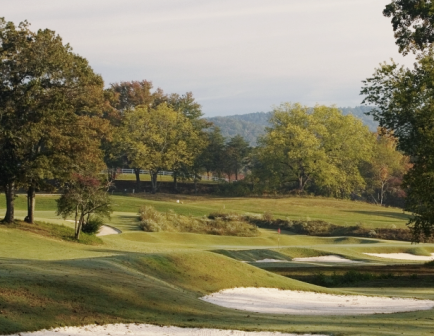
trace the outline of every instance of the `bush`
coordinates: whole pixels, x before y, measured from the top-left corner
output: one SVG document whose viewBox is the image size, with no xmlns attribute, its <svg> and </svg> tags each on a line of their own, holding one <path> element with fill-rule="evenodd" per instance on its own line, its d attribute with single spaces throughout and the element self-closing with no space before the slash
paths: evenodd
<svg viewBox="0 0 434 336">
<path fill-rule="evenodd" d="M 271 223 L 273 220 L 273 215 L 269 212 L 264 212 L 263 217 L 262 215 L 263 220 L 269 223 Z"/>
<path fill-rule="evenodd" d="M 219 194 L 224 196 L 245 197 L 251 195 L 252 195 L 251 185 L 245 181 L 240 180 L 242 181 L 236 181 L 229 183 L 227 182 L 219 184 L 216 191 L 218 195 Z"/>
<path fill-rule="evenodd" d="M 139 225 L 142 230 L 149 232 L 157 232 L 161 231 L 174 232 L 181 232 L 200 233 L 216 235 L 222 235 L 235 236 L 250 237 L 258 235 L 258 230 L 256 226 L 245 221 L 244 217 L 237 214 L 227 213 L 212 213 L 206 218 L 196 218 L 184 216 L 175 213 L 171 210 L 165 214 L 157 211 L 151 206 L 142 206 L 139 211 L 140 223 Z"/>
<path fill-rule="evenodd" d="M 103 220 L 101 217 L 97 216 L 91 216 L 88 221 L 88 222 L 84 224 L 82 228 L 82 232 L 89 234 L 94 234 L 98 233 L 100 229 L 104 224 Z"/>
</svg>

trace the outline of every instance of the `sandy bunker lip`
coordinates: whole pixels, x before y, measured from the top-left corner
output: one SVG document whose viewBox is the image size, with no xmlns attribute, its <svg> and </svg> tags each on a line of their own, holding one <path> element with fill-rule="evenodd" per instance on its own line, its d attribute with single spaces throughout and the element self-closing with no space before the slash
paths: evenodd
<svg viewBox="0 0 434 336">
<path fill-rule="evenodd" d="M 299 315 L 362 315 L 379 313 L 388 314 L 392 313 L 424 310 L 428 310 L 434 308 L 434 301 L 398 298 L 376 297 L 345 295 L 335 295 L 319 293 L 287 290 L 281 290 L 273 288 L 234 288 L 225 290 L 203 297 L 202 300 L 211 303 L 228 308 L 261 313 Z"/>
<path fill-rule="evenodd" d="M 361 262 L 348 259 L 342 257 L 337 255 L 329 255 L 327 256 L 307 257 L 299 258 L 295 258 L 291 261 L 300 262 L 322 262 L 341 263 L 361 263 Z"/>
<path fill-rule="evenodd" d="M 125 335 L 148 336 L 314 336 L 310 334 L 294 334 L 274 332 L 251 332 L 232 330 L 206 329 L 200 328 L 163 327 L 144 324 L 116 324 L 112 325 L 104 325 L 102 326 L 92 325 L 81 327 L 66 327 L 27 333 L 20 333 L 21 336 L 71 336 L 78 335 L 82 336 L 107 335 L 116 336 Z M 325 336 L 327 335 L 321 335 L 315 334 L 315 336 Z M 19 335 L 11 335 L 15 336 Z"/>
<path fill-rule="evenodd" d="M 401 260 L 423 261 L 429 261 L 434 260 L 434 253 L 431 254 L 431 256 L 421 256 L 415 255 L 408 253 L 363 253 L 366 255 L 382 258 L 392 259 Z"/>
</svg>

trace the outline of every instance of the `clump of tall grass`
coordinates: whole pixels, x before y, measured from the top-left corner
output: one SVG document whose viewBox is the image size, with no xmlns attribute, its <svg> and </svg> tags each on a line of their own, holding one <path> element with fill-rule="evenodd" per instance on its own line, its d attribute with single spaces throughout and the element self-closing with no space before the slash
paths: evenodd
<svg viewBox="0 0 434 336">
<path fill-rule="evenodd" d="M 259 232 L 257 226 L 251 224 L 244 220 L 244 217 L 236 214 L 228 213 L 213 213 L 206 217 L 200 218 L 180 215 L 170 210 L 166 213 L 158 212 L 154 207 L 145 205 L 140 208 L 139 212 L 140 228 L 145 231 L 150 232 L 185 232 L 218 235 L 236 236 L 243 237 L 250 237 L 257 236 Z"/>
</svg>

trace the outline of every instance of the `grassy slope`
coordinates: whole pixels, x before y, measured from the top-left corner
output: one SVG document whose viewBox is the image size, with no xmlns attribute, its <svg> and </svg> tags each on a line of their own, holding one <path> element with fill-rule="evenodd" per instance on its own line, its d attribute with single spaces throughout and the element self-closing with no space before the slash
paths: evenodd
<svg viewBox="0 0 434 336">
<path fill-rule="evenodd" d="M 145 203 L 153 206 L 160 211 L 167 211 L 171 209 L 178 213 L 185 215 L 202 216 L 214 211 L 232 211 L 241 213 L 261 214 L 267 210 L 277 217 L 284 218 L 288 217 L 292 219 L 321 219 L 339 225 L 355 225 L 361 223 L 369 228 L 386 227 L 395 226 L 399 228 L 404 228 L 409 216 L 400 209 L 381 207 L 369 204 L 344 200 L 321 198 L 299 198 L 295 197 L 275 199 L 269 198 L 235 198 L 201 197 L 174 195 L 146 195 L 146 199 L 137 197 L 113 196 L 114 211 L 121 212 L 137 213 L 139 207 Z M 56 207 L 55 200 L 58 196 L 47 196 L 37 195 L 36 207 L 37 211 L 55 211 Z M 25 210 L 25 195 L 20 195 L 16 200 L 16 210 Z M 0 195 L 0 209 L 4 208 L 4 195 Z M 183 204 L 176 203 L 177 198 L 181 200 Z"/>
<path fill-rule="evenodd" d="M 319 255 L 334 253 L 357 259 L 376 260 L 365 256 L 361 252 L 394 252 L 409 251 L 419 255 L 434 251 L 433 245 L 423 245 L 423 249 L 410 251 L 414 247 L 407 243 L 381 242 L 375 240 L 351 238 L 323 238 L 281 234 L 267 230 L 261 230 L 261 236 L 253 238 L 225 237 L 180 233 L 148 233 L 137 231 L 134 212 L 145 200 L 129 197 L 114 197 L 117 211 L 111 223 L 125 231 L 123 235 L 103 237 L 104 245 L 92 246 L 63 241 L 29 232 L 0 226 L 0 319 L 0 334 L 39 329 L 59 325 L 79 325 L 92 323 L 137 322 L 171 325 L 263 330 L 328 333 L 336 335 L 396 335 L 398 330 L 407 335 L 421 335 L 430 332 L 433 326 L 432 311 L 402 314 L 338 317 L 283 316 L 249 313 L 222 308 L 197 300 L 201 295 L 236 286 L 260 286 L 332 292 L 332 290 L 317 287 L 279 276 L 237 261 L 224 255 L 205 251 L 214 250 L 240 260 L 248 256 L 253 260 L 280 255 L 284 258 Z M 256 212 L 263 212 L 268 206 L 276 208 L 292 202 L 287 212 L 297 209 L 296 202 L 302 202 L 304 208 L 308 209 L 309 199 L 271 200 L 239 199 L 188 199 L 183 199 L 184 204 L 175 204 L 172 199 L 145 201 L 156 205 L 161 210 L 173 208 L 176 212 L 198 214 L 219 210 L 223 204 L 238 211 L 247 211 L 257 201 Z M 63 223 L 53 215 L 54 197 L 37 196 L 37 216 L 52 222 Z M 337 215 L 341 212 L 351 213 L 356 202 L 340 203 L 334 200 L 315 199 L 312 206 L 326 206 Z M 413 293 L 399 289 L 384 290 L 367 289 L 367 293 L 386 295 L 434 296 L 432 288 Z M 20 196 L 17 201 L 17 208 L 24 209 L 24 199 Z M 397 214 L 395 209 L 383 209 L 388 213 Z M 363 214 L 358 209 L 357 216 L 371 216 Z M 285 248 L 276 249 L 278 243 Z"/>
</svg>

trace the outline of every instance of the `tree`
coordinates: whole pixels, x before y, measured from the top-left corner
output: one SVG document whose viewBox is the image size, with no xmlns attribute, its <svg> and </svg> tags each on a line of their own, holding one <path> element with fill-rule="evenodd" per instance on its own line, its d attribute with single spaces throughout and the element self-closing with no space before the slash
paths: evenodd
<svg viewBox="0 0 434 336">
<path fill-rule="evenodd" d="M 121 150 L 127 154 L 130 163 L 137 167 L 142 167 L 150 171 L 153 193 L 157 192 L 157 181 L 158 173 L 163 170 L 172 170 L 175 166 L 181 163 L 188 165 L 193 162 L 195 152 L 187 145 L 198 140 L 198 133 L 188 118 L 181 113 L 175 111 L 166 104 L 162 103 L 155 108 L 141 107 L 126 112 L 121 125 L 117 132 L 115 140 Z"/>
<path fill-rule="evenodd" d="M 200 166 L 204 168 L 206 172 L 209 180 L 210 172 L 216 173 L 219 177 L 223 174 L 224 161 L 225 139 L 222 135 L 219 127 L 213 126 L 210 131 L 206 133 L 207 141 L 207 146 L 198 157 L 197 160 Z"/>
<path fill-rule="evenodd" d="M 430 49 L 419 55 L 412 69 L 400 67 L 395 63 L 388 64 L 384 63 L 375 71 L 373 76 L 364 81 L 362 92 L 365 96 L 364 103 L 375 106 L 370 113 L 379 123 L 381 127 L 393 131 L 398 141 L 398 148 L 408 156 L 413 166 L 404 177 L 404 185 L 407 189 L 406 209 L 414 214 L 409 224 L 413 232 L 415 241 L 428 239 L 434 234 L 434 208 L 432 202 L 434 195 L 434 184 L 433 180 L 434 172 L 434 114 L 434 51 Z"/>
<path fill-rule="evenodd" d="M 61 216 L 65 219 L 69 216 L 74 215 L 75 221 L 75 238 L 79 239 L 83 227 L 87 225 L 92 214 L 96 214 L 100 216 L 109 218 L 112 211 L 110 199 L 107 192 L 110 185 L 109 183 L 103 183 L 96 177 L 92 174 L 79 174 L 75 173 L 67 185 L 64 192 L 57 201 L 57 215 Z"/>
<path fill-rule="evenodd" d="M 230 182 L 231 176 L 234 173 L 236 182 L 238 179 L 238 174 L 243 166 L 243 161 L 247 156 L 250 150 L 249 143 L 244 140 L 244 138 L 239 135 L 236 135 L 228 141 L 229 142 L 225 145 L 224 152 L 224 164 L 225 170 L 228 176 Z"/>
<path fill-rule="evenodd" d="M 394 0 L 386 6 L 383 13 L 386 17 L 392 17 L 392 25 L 395 33 L 396 43 L 399 47 L 399 51 L 405 55 L 410 51 L 416 52 L 418 50 L 423 50 L 431 45 L 434 41 L 434 2 L 430 0 Z"/>
<path fill-rule="evenodd" d="M 85 156 L 97 162 L 100 158 L 99 143 L 106 130 L 106 123 L 100 118 L 103 88 L 103 82 L 100 76 L 94 74 L 87 61 L 83 58 L 73 53 L 69 45 L 64 45 L 61 38 L 49 29 L 31 32 L 28 22 L 23 22 L 17 27 L 11 22 L 0 19 L 0 160 L 0 181 L 5 189 L 7 202 L 6 222 L 14 222 L 14 209 L 13 205 L 14 191 L 18 185 L 28 189 L 28 210 L 27 221 L 33 223 L 35 190 L 44 186 L 44 181 L 49 178 L 66 179 L 70 171 L 79 166 L 83 161 L 79 159 Z"/>
<path fill-rule="evenodd" d="M 383 205 L 387 193 L 391 192 L 395 189 L 400 189 L 403 176 L 410 166 L 408 157 L 404 155 L 396 149 L 397 144 L 397 140 L 391 132 L 387 132 L 387 130 L 379 129 L 377 140 L 373 149 L 373 154 L 370 160 L 365 163 L 362 171 L 366 181 L 367 181 L 367 191 L 371 198 L 378 204 Z"/>
<path fill-rule="evenodd" d="M 266 129 L 266 133 L 259 141 L 260 145 L 257 150 L 258 160 L 259 165 L 269 173 L 267 179 L 282 188 L 295 185 L 299 192 L 303 192 L 309 182 L 314 182 L 317 187 L 325 189 L 328 193 L 343 196 L 358 188 L 362 187 L 364 182 L 357 167 L 360 162 L 369 158 L 372 150 L 373 138 L 367 127 L 363 125 L 361 121 L 350 115 L 344 116 L 336 107 L 316 106 L 312 109 L 298 104 L 285 103 L 274 109 L 270 122 L 271 126 Z"/>
</svg>

